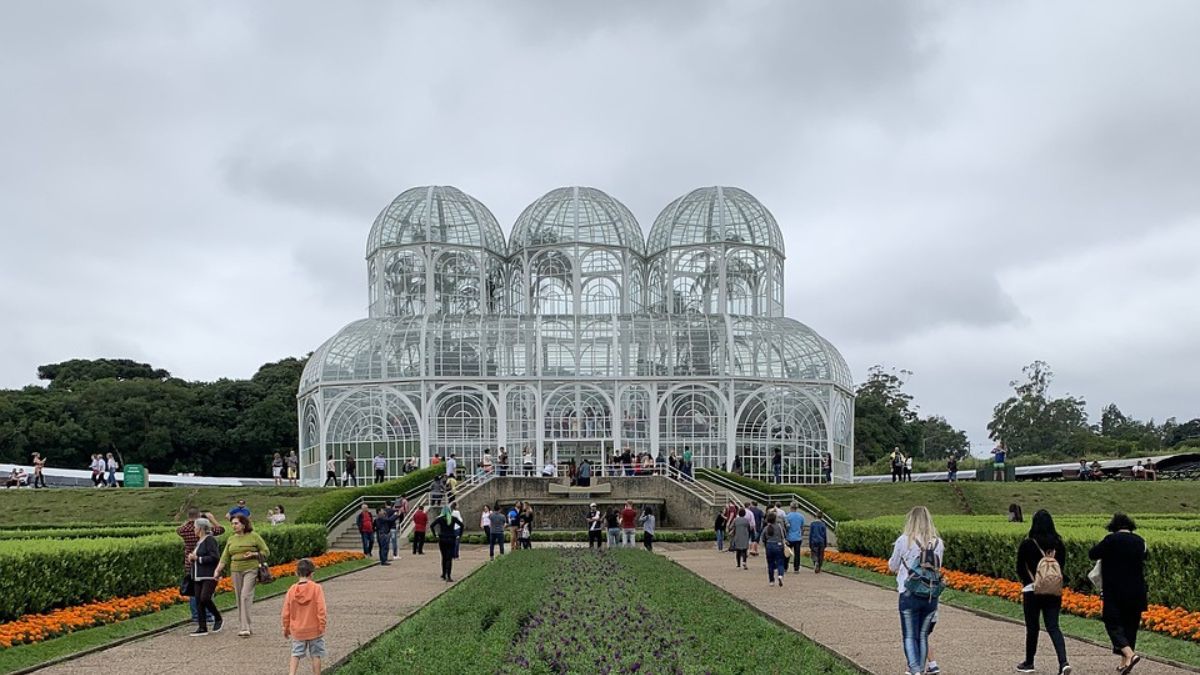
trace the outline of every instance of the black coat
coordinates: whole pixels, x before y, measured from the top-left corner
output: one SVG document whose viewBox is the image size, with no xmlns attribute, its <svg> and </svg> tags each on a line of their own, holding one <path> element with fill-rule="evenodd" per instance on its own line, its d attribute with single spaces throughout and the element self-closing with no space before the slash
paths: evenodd
<svg viewBox="0 0 1200 675">
<path fill-rule="evenodd" d="M 210 535 L 199 542 L 194 552 L 197 556 L 192 567 L 192 573 L 193 579 L 215 579 L 215 570 L 221 558 L 221 549 L 215 537 Z"/>
<path fill-rule="evenodd" d="M 1145 541 L 1139 536 L 1130 532 L 1116 532 L 1108 535 L 1090 550 L 1089 559 L 1100 560 L 1102 565 L 1103 588 L 1102 597 L 1106 613 L 1111 608 L 1145 610 L 1148 605 L 1144 566 L 1147 555 Z"/>
</svg>

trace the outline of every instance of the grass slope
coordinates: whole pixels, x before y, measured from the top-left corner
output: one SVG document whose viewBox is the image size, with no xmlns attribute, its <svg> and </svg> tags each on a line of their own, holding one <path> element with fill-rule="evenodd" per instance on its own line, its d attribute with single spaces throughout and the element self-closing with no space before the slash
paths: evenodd
<svg viewBox="0 0 1200 675">
<path fill-rule="evenodd" d="M 885 515 L 902 515 L 915 505 L 925 505 L 935 514 L 957 514 L 994 515 L 1006 514 L 1009 504 L 1017 502 L 1028 516 L 1041 507 L 1055 514 L 1081 513 L 1110 514 L 1118 510 L 1133 513 L 1194 513 L 1200 505 L 1200 483 L 1189 481 L 1126 482 L 1112 481 L 1096 482 L 1062 481 L 995 483 L 988 482 L 932 483 L 898 483 L 810 486 L 774 485 L 737 476 L 737 481 L 765 493 L 794 492 L 808 499 L 838 520 L 862 519 Z"/>
<path fill-rule="evenodd" d="M 265 519 L 267 509 L 282 504 L 289 515 L 299 512 L 301 506 L 322 492 L 313 489 L 261 487 L 232 488 L 210 487 L 200 488 L 95 489 L 91 488 L 26 489 L 0 491 L 0 527 L 32 523 L 45 524 L 147 522 L 180 522 L 188 506 L 196 505 L 221 517 L 240 497 L 245 499 L 255 519 Z"/>
<path fill-rule="evenodd" d="M 403 671 L 418 674 L 521 672 L 546 673 L 567 667 L 570 672 L 660 672 L 657 666 L 667 661 L 681 672 L 760 673 L 857 673 L 856 669 L 804 637 L 769 620 L 683 568 L 661 557 L 639 551 L 590 552 L 581 550 L 543 549 L 508 555 L 488 565 L 353 656 L 337 673 L 347 675 Z"/>
</svg>

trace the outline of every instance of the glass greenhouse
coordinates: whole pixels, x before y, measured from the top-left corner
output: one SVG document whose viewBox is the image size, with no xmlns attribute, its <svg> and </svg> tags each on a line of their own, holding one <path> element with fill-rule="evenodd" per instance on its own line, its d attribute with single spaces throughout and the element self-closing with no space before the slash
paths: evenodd
<svg viewBox="0 0 1200 675">
<path fill-rule="evenodd" d="M 386 457 L 388 477 L 398 476 L 406 459 L 425 467 L 434 454 L 456 454 L 461 467 L 472 470 L 486 451 L 494 460 L 503 446 L 514 470 L 527 449 L 538 463 L 599 462 L 626 448 L 653 456 L 692 453 L 694 466 L 731 468 L 760 479 L 772 478 L 772 457 L 780 451 L 784 482 L 820 483 L 822 459 L 830 461 L 833 481 L 848 481 L 853 473 L 853 386 L 848 366 L 834 346 L 805 325 L 784 316 L 784 242 L 774 216 L 747 191 L 726 187 L 699 188 L 669 203 L 654 222 L 648 240 L 630 210 L 604 192 L 586 187 L 557 188 L 530 204 L 517 219 L 507 242 L 494 216 L 483 204 L 454 187 L 434 186 L 405 190 L 376 217 L 366 244 L 370 316 L 347 325 L 314 352 L 303 373 L 298 396 L 303 485 L 320 485 L 327 456 L 354 456 L 360 478 L 371 475 L 373 456 Z"/>
</svg>

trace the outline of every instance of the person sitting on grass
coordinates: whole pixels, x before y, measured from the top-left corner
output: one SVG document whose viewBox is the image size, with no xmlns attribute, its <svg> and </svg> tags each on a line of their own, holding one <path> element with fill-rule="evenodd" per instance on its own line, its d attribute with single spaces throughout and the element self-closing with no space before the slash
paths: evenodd
<svg viewBox="0 0 1200 675">
<path fill-rule="evenodd" d="M 321 675 L 321 659 L 326 655 L 324 636 L 327 626 L 326 604 L 323 589 L 312 578 L 315 567 L 311 560 L 304 558 L 297 562 L 297 582 L 289 588 L 281 612 L 283 636 L 293 642 L 288 675 L 296 675 L 301 659 L 308 655 L 313 675 Z"/>
</svg>

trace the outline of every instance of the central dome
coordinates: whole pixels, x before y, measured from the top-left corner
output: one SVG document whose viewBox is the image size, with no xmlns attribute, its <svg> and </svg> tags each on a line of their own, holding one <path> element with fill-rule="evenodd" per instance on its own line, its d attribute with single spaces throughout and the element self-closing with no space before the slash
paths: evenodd
<svg viewBox="0 0 1200 675">
<path fill-rule="evenodd" d="M 517 219 L 511 232 L 509 254 L 516 254 L 524 249 L 579 244 L 629 248 L 639 255 L 645 255 L 644 235 L 636 219 L 626 206 L 600 190 L 588 187 L 562 187 L 549 192 L 528 206 Z"/>
</svg>

